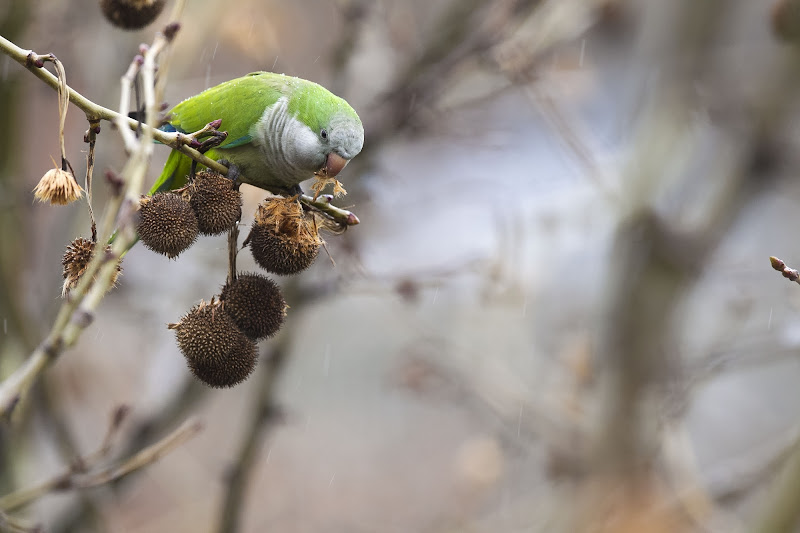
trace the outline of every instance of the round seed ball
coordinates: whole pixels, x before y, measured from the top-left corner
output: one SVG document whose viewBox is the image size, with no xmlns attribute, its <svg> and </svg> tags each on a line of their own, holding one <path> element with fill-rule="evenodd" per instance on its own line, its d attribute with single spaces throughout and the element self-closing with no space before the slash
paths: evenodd
<svg viewBox="0 0 800 533">
<path fill-rule="evenodd" d="M 128 30 L 140 29 L 149 24 L 160 14 L 165 5 L 165 0 L 100 0 L 100 6 L 102 11 L 107 20 L 117 27 Z"/>
<path fill-rule="evenodd" d="M 77 285 L 84 273 L 91 259 L 95 247 L 95 243 L 88 239 L 78 237 L 68 245 L 62 258 L 63 274 L 64 281 L 62 289 L 62 296 L 64 296 Z M 122 269 L 118 262 L 112 280 L 112 287 L 115 285 Z M 106 251 L 110 251 L 110 246 L 106 246 Z"/>
<path fill-rule="evenodd" d="M 219 173 L 208 171 L 203 171 L 198 173 L 189 188 L 190 200 L 190 205 L 197 217 L 199 232 L 205 235 L 218 235 L 230 229 L 236 221 L 241 218 L 242 210 L 242 194 L 233 188 L 233 182 Z"/>
<path fill-rule="evenodd" d="M 76 284 L 86 268 L 91 259 L 94 248 L 94 242 L 84 238 L 78 237 L 69 244 L 62 258 L 63 274 L 63 278 L 70 281 L 71 288 Z"/>
<path fill-rule="evenodd" d="M 226 283 L 220 294 L 220 299 L 223 303 L 223 308 L 242 332 L 252 339 L 261 339 L 273 336 L 282 326 L 286 313 L 286 304 L 278 285 L 265 276 L 258 274 L 241 274 L 235 281 Z"/>
<path fill-rule="evenodd" d="M 224 312 L 221 305 L 212 301 L 210 304 L 202 303 L 196 306 L 176 324 L 170 324 L 170 328 L 175 330 L 177 343 L 186 360 L 191 371 L 196 377 L 208 385 L 217 388 L 231 387 L 245 380 L 254 370 L 257 360 L 257 345 L 237 328 L 230 316 Z"/>
<path fill-rule="evenodd" d="M 149 197 L 143 198 L 139 212 L 139 220 L 137 226 L 137 231 L 144 245 L 151 250 L 171 258 L 176 257 L 196 241 L 198 234 L 198 221 L 188 202 L 178 195 L 171 192 L 161 192 Z"/>
<path fill-rule="evenodd" d="M 272 198 L 264 201 L 259 207 L 248 239 L 252 254 L 257 264 L 269 272 L 280 275 L 297 274 L 310 266 L 317 256 L 322 242 L 312 216 L 305 213 L 300 205 L 296 200 L 281 198 Z"/>
</svg>

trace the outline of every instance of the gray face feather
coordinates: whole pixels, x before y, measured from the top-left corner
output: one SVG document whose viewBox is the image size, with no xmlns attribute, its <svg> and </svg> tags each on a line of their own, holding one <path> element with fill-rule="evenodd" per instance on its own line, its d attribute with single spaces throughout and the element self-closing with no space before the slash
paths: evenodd
<svg viewBox="0 0 800 533">
<path fill-rule="evenodd" d="M 283 98 L 268 108 L 253 129 L 253 143 L 259 149 L 250 153 L 231 154 L 231 158 L 250 179 L 249 175 L 269 177 L 271 182 L 279 182 L 286 186 L 293 186 L 307 179 L 324 167 L 329 153 L 334 152 L 349 161 L 363 149 L 364 137 L 363 127 L 359 119 L 348 113 L 334 113 L 329 121 L 320 127 L 320 131 L 314 131 L 287 112 L 287 100 Z M 252 180 L 257 186 L 259 179 Z"/>
<path fill-rule="evenodd" d="M 364 139 L 364 133 L 363 126 L 360 121 L 345 113 L 340 113 L 333 116 L 328 127 L 328 143 L 330 150 L 334 151 L 344 158 L 349 160 L 356 156 L 360 152 L 363 147 Z"/>
</svg>

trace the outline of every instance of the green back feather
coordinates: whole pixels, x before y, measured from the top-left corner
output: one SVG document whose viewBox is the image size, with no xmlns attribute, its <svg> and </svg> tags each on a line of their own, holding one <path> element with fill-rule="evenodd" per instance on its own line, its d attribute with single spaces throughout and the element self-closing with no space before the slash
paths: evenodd
<svg viewBox="0 0 800 533">
<path fill-rule="evenodd" d="M 209 89 L 176 105 L 168 116 L 168 123 L 177 130 L 188 134 L 201 129 L 211 121 L 222 118 L 220 130 L 228 132 L 228 137 L 219 147 L 231 147 L 244 144 L 241 139 L 250 137 L 250 127 L 260 119 L 267 107 L 273 105 L 284 93 L 282 79 L 270 73 L 251 73 L 249 75 L 225 82 Z"/>
<path fill-rule="evenodd" d="M 219 148 L 231 148 L 245 144 L 251 141 L 250 129 L 261 117 L 267 107 L 272 105 L 282 96 L 283 76 L 262 72 L 256 72 L 229 81 L 208 89 L 197 95 L 184 100 L 173 108 L 168 115 L 166 123 L 178 132 L 189 133 L 199 130 L 212 121 L 220 118 L 224 119 L 219 130 L 228 132 L 228 136 Z M 170 154 L 161 174 L 150 190 L 150 194 L 157 192 L 179 188 L 186 183 L 186 178 L 191 168 L 191 158 L 173 150 Z M 205 154 L 212 159 L 222 158 L 212 150 Z"/>
</svg>

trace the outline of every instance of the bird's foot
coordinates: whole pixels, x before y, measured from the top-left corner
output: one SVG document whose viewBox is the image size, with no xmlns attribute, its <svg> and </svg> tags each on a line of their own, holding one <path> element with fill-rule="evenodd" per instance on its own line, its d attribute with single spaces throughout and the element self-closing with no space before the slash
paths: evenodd
<svg viewBox="0 0 800 533">
<path fill-rule="evenodd" d="M 299 184 L 291 186 L 287 187 L 271 187 L 267 189 L 270 193 L 288 198 L 294 197 L 297 198 L 305 194 Z"/>
<path fill-rule="evenodd" d="M 216 161 L 228 168 L 227 178 L 231 180 L 234 184 L 237 189 L 241 182 L 240 181 L 241 174 L 238 166 L 232 163 L 226 159 L 221 159 Z"/>
</svg>

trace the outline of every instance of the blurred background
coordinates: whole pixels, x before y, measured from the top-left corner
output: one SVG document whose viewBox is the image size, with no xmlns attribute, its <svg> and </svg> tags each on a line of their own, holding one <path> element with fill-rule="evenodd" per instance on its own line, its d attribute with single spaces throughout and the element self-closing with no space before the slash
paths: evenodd
<svg viewBox="0 0 800 533">
<path fill-rule="evenodd" d="M 192 378 L 166 325 L 217 293 L 227 273 L 226 237 L 203 237 L 175 262 L 136 246 L 125 258 L 120 283 L 103 301 L 94 324 L 48 370 L 13 419 L 0 424 L 0 495 L 50 479 L 101 444 L 114 408 L 131 408 L 111 456 L 121 461 L 195 415 L 204 423 L 203 432 L 156 462 L 111 485 L 47 495 L 13 514 L 54 532 L 284 531 L 289 532 L 540 532 L 795 531 L 800 498 L 797 443 L 800 408 L 800 289 L 769 268 L 769 255 L 800 264 L 794 229 L 800 224 L 797 102 L 800 56 L 791 41 L 800 35 L 800 9 L 793 1 L 525 0 L 241 0 L 234 2 L 192 0 L 180 21 L 165 97 L 170 106 L 215 84 L 259 69 L 316 80 L 352 103 L 366 126 L 365 150 L 339 175 L 349 194 L 336 202 L 355 211 L 362 222 L 342 235 L 325 234 L 328 252 L 299 277 L 280 279 L 290 310 L 280 336 L 260 344 L 260 366 L 250 380 L 230 390 L 209 390 Z M 34 203 L 31 191 L 59 154 L 57 94 L 12 60 L 0 56 L 0 275 L 0 377 L 7 377 L 45 336 L 61 304 L 61 255 L 72 238 L 91 235 L 84 202 L 56 208 Z M 6 0 L 0 4 L 0 34 L 24 48 L 59 56 L 71 86 L 100 105 L 118 109 L 121 77 L 139 47 L 168 22 L 172 1 L 151 27 L 129 33 L 106 22 L 95 1 Z M 98 139 L 93 206 L 101 213 L 109 192 L 102 173 L 121 169 L 126 159 L 119 134 L 106 122 Z M 66 150 L 79 178 L 85 173 L 85 117 L 73 106 L 67 120 Z M 264 192 L 244 185 L 243 235 Z M 155 181 L 169 150 L 158 146 L 148 176 Z M 257 270 L 247 249 L 238 256 L 241 271 Z"/>
</svg>

